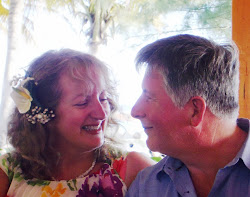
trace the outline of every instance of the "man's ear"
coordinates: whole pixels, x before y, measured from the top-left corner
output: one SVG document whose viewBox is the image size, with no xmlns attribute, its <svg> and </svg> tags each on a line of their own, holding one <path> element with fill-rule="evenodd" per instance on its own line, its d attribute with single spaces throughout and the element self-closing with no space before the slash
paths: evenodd
<svg viewBox="0 0 250 197">
<path fill-rule="evenodd" d="M 193 126 L 198 126 L 201 122 L 203 119 L 206 109 L 206 103 L 204 99 L 202 97 L 196 96 L 197 97 L 192 97 L 189 102 L 190 102 L 192 113 L 190 124 Z"/>
</svg>

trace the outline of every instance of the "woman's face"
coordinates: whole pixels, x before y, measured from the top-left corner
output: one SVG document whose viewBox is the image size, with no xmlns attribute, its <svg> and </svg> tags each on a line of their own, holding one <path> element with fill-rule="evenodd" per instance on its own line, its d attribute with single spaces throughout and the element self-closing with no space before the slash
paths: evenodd
<svg viewBox="0 0 250 197">
<path fill-rule="evenodd" d="M 53 125 L 53 130 L 52 130 L 54 138 L 54 146 L 60 150 L 70 149 L 84 151 L 90 151 L 95 149 L 101 146 L 104 142 L 104 134 L 105 128 L 107 124 L 110 113 L 110 105 L 107 99 L 107 93 L 105 89 L 105 82 L 104 77 L 95 73 L 95 68 L 92 68 L 93 74 L 89 83 L 90 87 L 81 81 L 72 78 L 69 74 L 65 73 L 61 75 L 59 82 L 60 87 L 62 87 L 62 94 L 61 99 L 56 110 L 56 116 Z"/>
</svg>

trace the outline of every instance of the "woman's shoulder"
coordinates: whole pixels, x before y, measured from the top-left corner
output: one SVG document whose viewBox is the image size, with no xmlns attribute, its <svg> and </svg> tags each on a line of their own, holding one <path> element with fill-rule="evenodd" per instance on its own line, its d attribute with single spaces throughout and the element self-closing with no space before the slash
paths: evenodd
<svg viewBox="0 0 250 197">
<path fill-rule="evenodd" d="M 11 181 L 12 177 L 13 179 L 14 172 L 19 170 L 19 165 L 20 165 L 18 161 L 17 161 L 15 157 L 15 153 L 13 152 L 10 152 L 0 155 L 0 170 L 1 168 L 3 172 L 4 171 Z"/>
<path fill-rule="evenodd" d="M 9 167 L 8 168 L 12 166 L 12 167 L 16 167 L 18 164 L 18 162 L 16 161 L 14 152 L 7 152 L 9 153 L 5 153 L 1 155 L 0 156 L 0 166 L 1 168 L 5 168 Z"/>
<path fill-rule="evenodd" d="M 126 158 L 128 167 L 128 171 L 131 167 L 131 170 L 139 172 L 141 170 L 145 168 L 155 164 L 156 162 L 153 160 L 148 156 L 143 153 L 135 152 L 132 152 L 128 153 L 128 154 Z"/>
<path fill-rule="evenodd" d="M 138 172 L 145 168 L 155 164 L 156 162 L 154 161 L 149 157 L 142 153 L 136 152 L 129 152 L 126 157 L 125 160 L 125 166 L 124 164 L 121 170 L 124 174 L 125 173 L 124 177 L 125 177 L 124 179 L 127 186 L 128 188 L 132 182 L 135 178 L 137 176 Z"/>
</svg>

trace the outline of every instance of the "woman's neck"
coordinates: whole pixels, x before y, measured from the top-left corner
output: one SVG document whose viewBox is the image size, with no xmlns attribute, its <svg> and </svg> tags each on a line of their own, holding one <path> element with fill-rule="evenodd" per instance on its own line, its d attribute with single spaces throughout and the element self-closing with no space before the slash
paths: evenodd
<svg viewBox="0 0 250 197">
<path fill-rule="evenodd" d="M 58 163 L 55 170 L 54 169 L 54 174 L 53 176 L 55 180 L 68 180 L 76 178 L 81 175 L 88 171 L 87 175 L 88 174 L 94 169 L 95 165 L 95 160 L 96 160 L 94 151 L 81 153 L 77 154 L 71 154 L 70 155 L 68 151 L 66 151 L 60 154 L 59 162 Z"/>
</svg>

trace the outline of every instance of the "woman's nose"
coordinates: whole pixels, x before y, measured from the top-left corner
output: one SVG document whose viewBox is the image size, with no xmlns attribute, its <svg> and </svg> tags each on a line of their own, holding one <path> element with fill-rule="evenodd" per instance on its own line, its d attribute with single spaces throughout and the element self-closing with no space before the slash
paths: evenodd
<svg viewBox="0 0 250 197">
<path fill-rule="evenodd" d="M 93 109 L 91 114 L 93 118 L 100 120 L 104 120 L 107 116 L 108 111 L 107 111 L 100 101 L 96 101 L 98 102 L 93 103 Z"/>
</svg>

